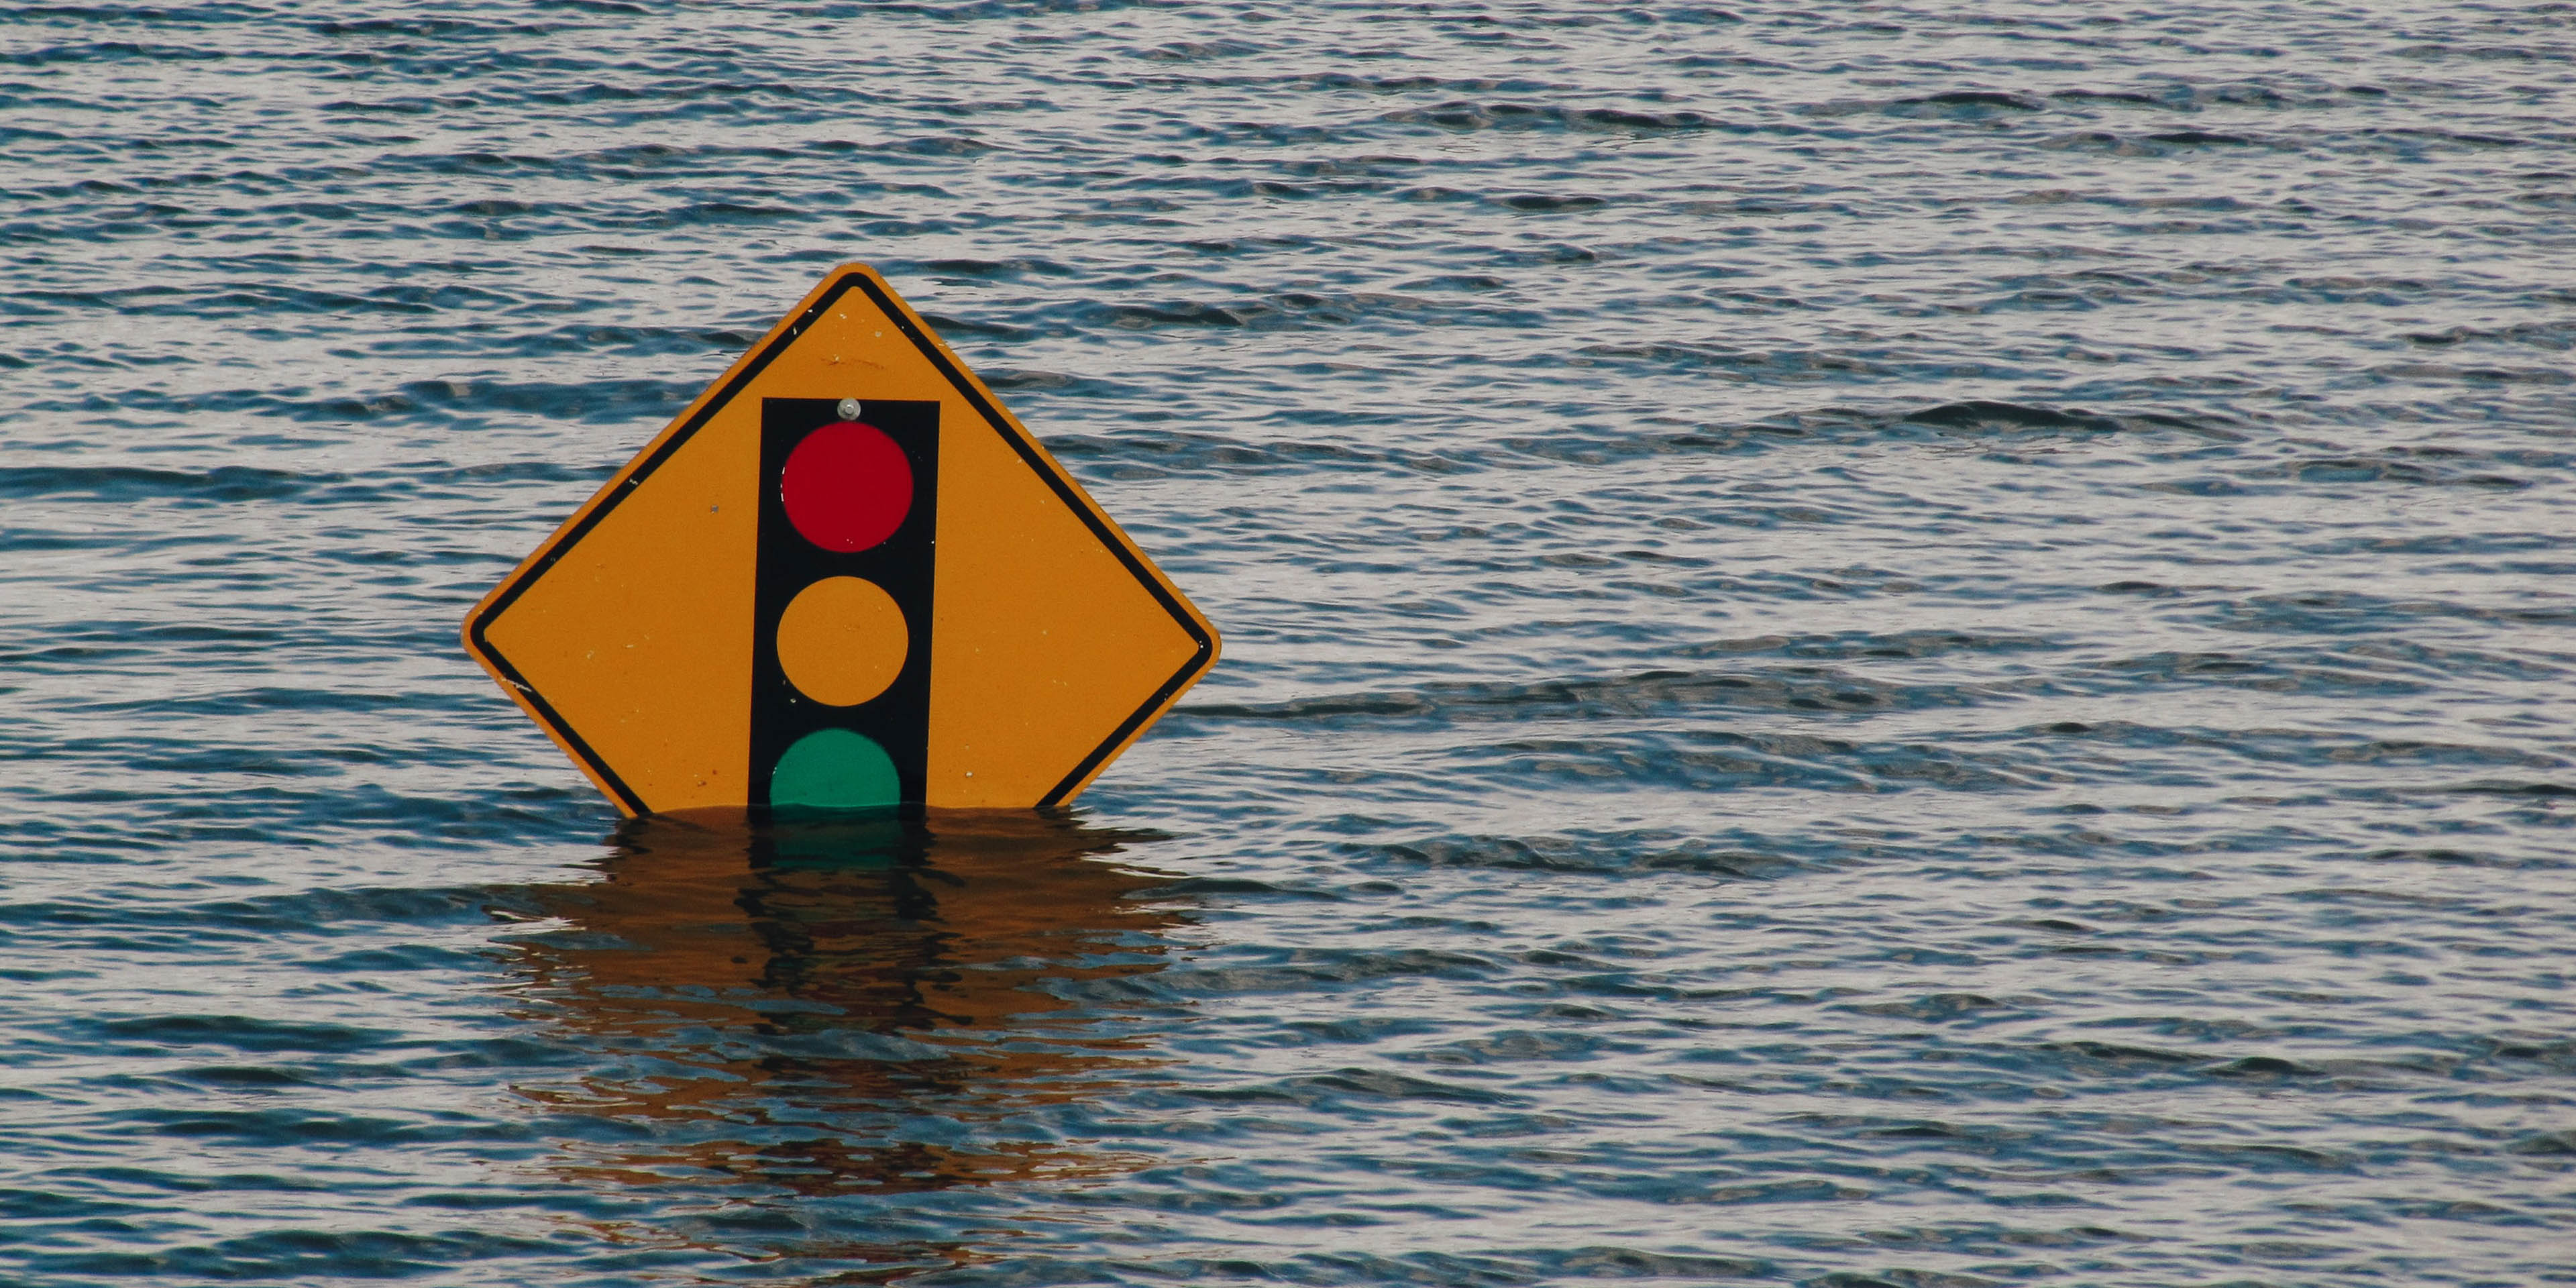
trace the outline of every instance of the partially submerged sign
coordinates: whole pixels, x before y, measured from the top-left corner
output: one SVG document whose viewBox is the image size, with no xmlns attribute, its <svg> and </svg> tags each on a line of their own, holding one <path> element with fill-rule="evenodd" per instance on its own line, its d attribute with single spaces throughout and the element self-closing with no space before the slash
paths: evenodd
<svg viewBox="0 0 2576 1288">
<path fill-rule="evenodd" d="M 722 806 L 834 809 L 1043 807 L 1071 799 L 1213 664 L 1219 644 L 1210 624 L 870 267 L 841 266 L 472 610 L 465 647 L 628 815 Z"/>
</svg>

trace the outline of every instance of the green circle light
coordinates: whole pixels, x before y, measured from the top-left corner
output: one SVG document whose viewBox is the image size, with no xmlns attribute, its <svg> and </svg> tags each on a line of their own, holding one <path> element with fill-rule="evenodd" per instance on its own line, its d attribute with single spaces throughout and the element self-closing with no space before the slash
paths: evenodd
<svg viewBox="0 0 2576 1288">
<path fill-rule="evenodd" d="M 901 781 L 889 756 L 874 740 L 845 729 L 823 729 L 798 740 L 779 758 L 773 773 L 769 796 L 771 806 L 782 809 L 845 810 L 890 808 L 901 804 Z"/>
</svg>

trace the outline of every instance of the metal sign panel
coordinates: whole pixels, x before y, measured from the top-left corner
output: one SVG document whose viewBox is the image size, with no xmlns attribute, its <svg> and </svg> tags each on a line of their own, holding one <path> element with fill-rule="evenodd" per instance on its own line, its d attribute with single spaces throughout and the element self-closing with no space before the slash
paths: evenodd
<svg viewBox="0 0 2576 1288">
<path fill-rule="evenodd" d="M 464 627 L 465 648 L 628 815 L 717 806 L 1017 808 L 1058 804 L 1074 796 L 1215 662 L 1219 644 L 1212 626 L 874 271 L 842 265 L 474 608 Z"/>
</svg>

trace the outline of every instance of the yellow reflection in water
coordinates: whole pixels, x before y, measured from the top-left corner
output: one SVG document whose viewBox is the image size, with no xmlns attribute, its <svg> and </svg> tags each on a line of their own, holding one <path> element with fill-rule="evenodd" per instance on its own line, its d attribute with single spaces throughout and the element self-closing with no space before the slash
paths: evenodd
<svg viewBox="0 0 2576 1288">
<path fill-rule="evenodd" d="M 936 814 L 930 822 L 750 823 L 740 814 L 637 819 L 622 829 L 597 881 L 539 888 L 535 900 L 562 928 L 515 939 L 532 1016 L 596 1052 L 583 1074 L 517 1091 L 599 1131 L 570 1131 L 558 1174 L 595 1186 L 751 1187 L 761 1195 L 881 1194 L 1119 1173 L 1149 1160 L 1089 1150 L 1054 1111 L 1092 1100 L 1154 1063 L 1151 1041 L 1102 984 L 1161 970 L 1178 917 L 1135 896 L 1171 879 L 1102 861 L 1123 843 L 1150 838 L 1031 815 Z"/>
</svg>

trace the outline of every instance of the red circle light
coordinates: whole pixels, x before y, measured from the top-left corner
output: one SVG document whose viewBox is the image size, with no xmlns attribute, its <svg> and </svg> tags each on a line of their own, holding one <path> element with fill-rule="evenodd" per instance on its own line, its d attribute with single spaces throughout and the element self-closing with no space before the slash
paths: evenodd
<svg viewBox="0 0 2576 1288">
<path fill-rule="evenodd" d="M 902 525 L 913 499 L 913 477 L 904 451 L 879 429 L 866 424 L 843 421 L 814 430 L 792 450 L 781 473 L 781 500 L 790 522 L 800 534 L 821 548 L 845 553 L 866 550 L 884 541 Z"/>
</svg>

